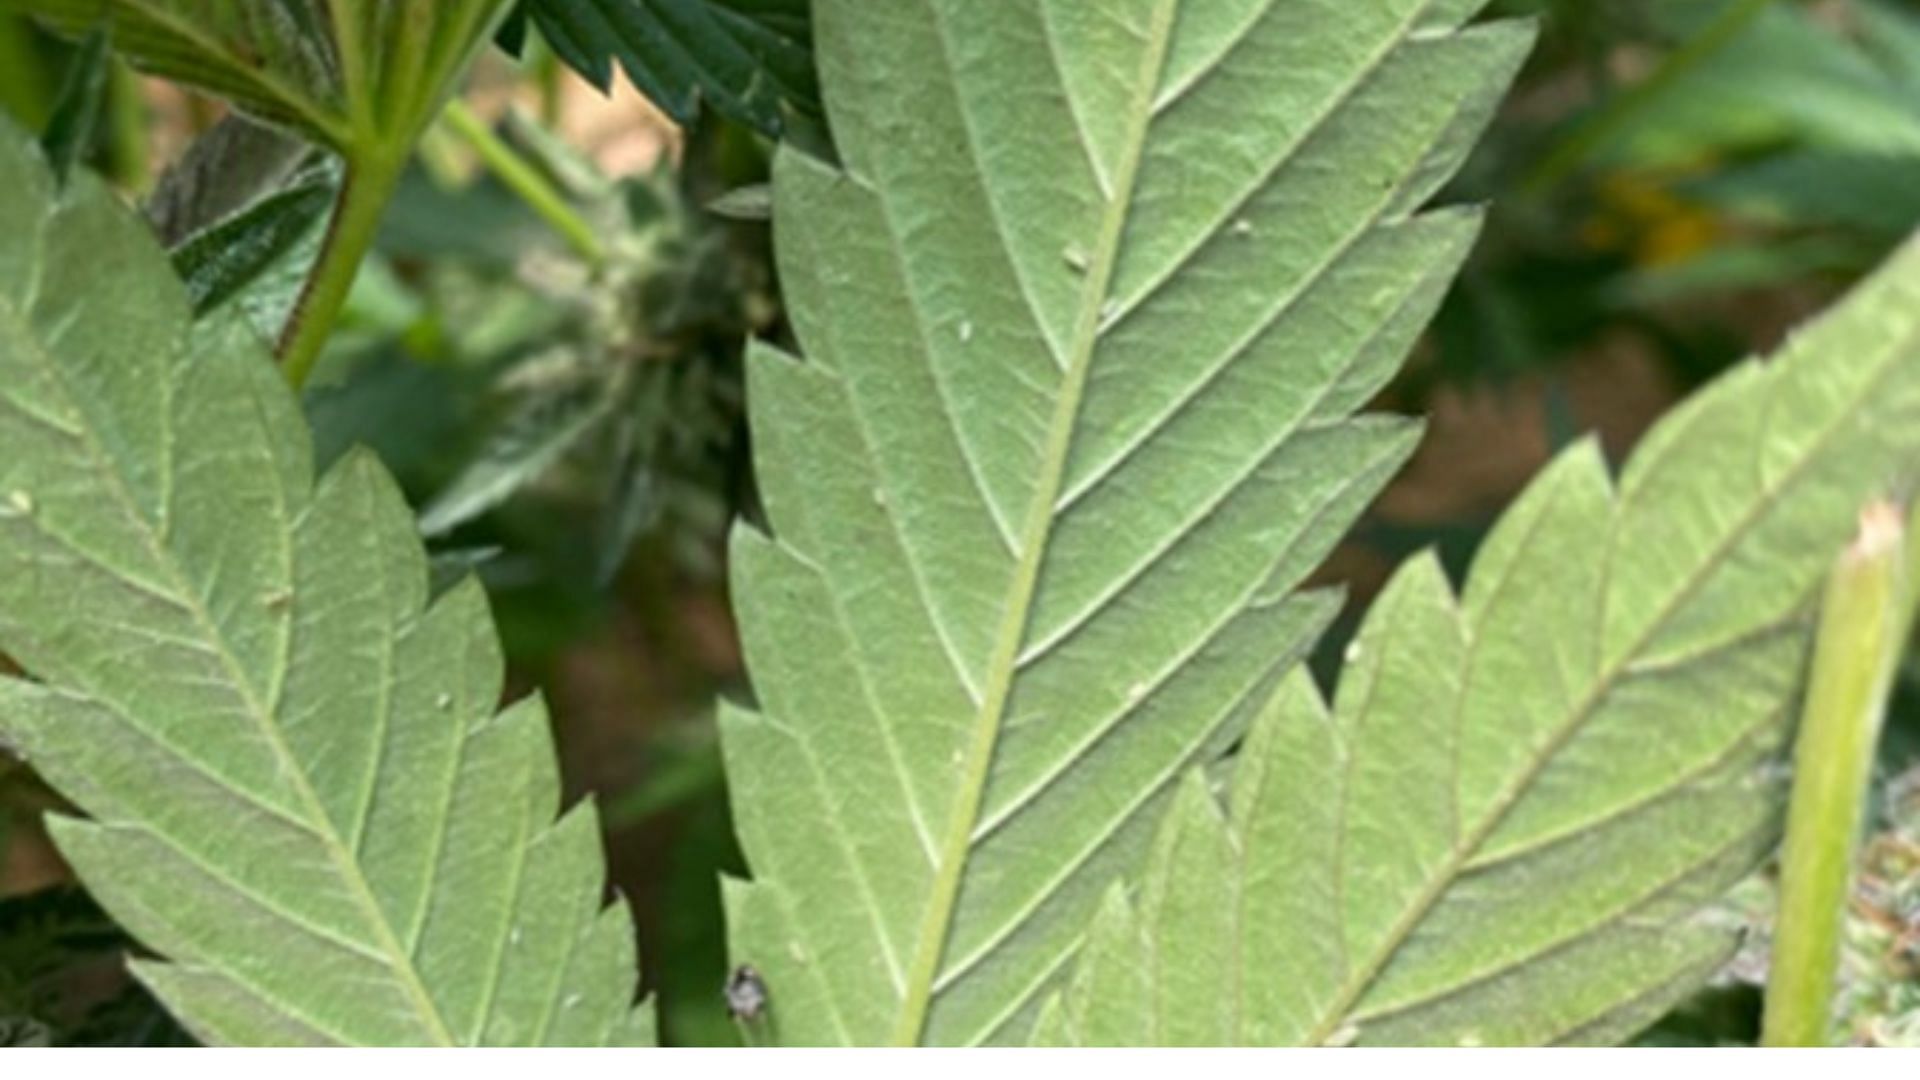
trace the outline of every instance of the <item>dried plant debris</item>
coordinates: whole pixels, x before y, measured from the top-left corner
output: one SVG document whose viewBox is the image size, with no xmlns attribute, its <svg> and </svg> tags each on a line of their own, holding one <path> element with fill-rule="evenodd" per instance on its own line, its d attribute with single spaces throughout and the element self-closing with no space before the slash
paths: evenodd
<svg viewBox="0 0 1920 1080">
<path fill-rule="evenodd" d="M 1862 843 L 1843 951 L 1832 1041 L 1837 1045 L 1920 1048 L 1920 765 L 1881 785 L 1873 830 Z M 1745 946 L 1716 982 L 1723 988 L 1764 987 L 1768 973 L 1772 926 L 1777 903 L 1777 882 L 1772 872 L 1749 879 L 1729 897 L 1724 914 L 1748 931 Z"/>
</svg>

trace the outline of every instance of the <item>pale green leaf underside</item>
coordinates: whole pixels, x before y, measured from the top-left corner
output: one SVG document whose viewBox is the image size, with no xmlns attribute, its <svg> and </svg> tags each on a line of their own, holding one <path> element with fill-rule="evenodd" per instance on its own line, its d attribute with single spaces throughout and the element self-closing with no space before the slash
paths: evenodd
<svg viewBox="0 0 1920 1080">
<path fill-rule="evenodd" d="M 139 964 L 139 974 L 195 1033 L 212 1042 L 248 1044 L 621 1044 L 650 1041 L 650 1011 L 634 1007 L 635 948 L 624 908 L 606 907 L 596 814 L 582 806 L 555 823 L 561 800 L 544 709 L 534 700 L 497 714 L 504 670 L 483 594 L 471 583 L 429 606 L 427 565 L 406 504 L 370 455 L 353 455 L 315 486 L 305 424 L 271 359 L 234 317 L 191 321 L 184 291 L 145 228 L 89 177 L 58 194 L 28 141 L 0 133 L 0 645 L 40 682 L 0 680 L 0 734 L 90 817 L 55 822 L 55 837 L 92 892 L 163 961 Z"/>
<path fill-rule="evenodd" d="M 787 1043 L 971 1043 L 1023 1040 L 1048 987 L 1064 971 L 1108 883 L 1138 864 L 1176 778 L 1227 748 L 1330 616 L 1334 599 L 1293 592 L 1412 448 L 1415 424 L 1352 415 L 1396 370 L 1473 240 L 1477 214 L 1416 212 L 1458 167 L 1531 41 L 1524 25 L 1459 28 L 1479 3 L 1408 0 L 1009 0 L 822 0 L 815 7 L 819 60 L 842 169 L 786 152 L 777 166 L 775 216 L 783 275 L 805 361 L 761 349 L 750 364 L 756 446 L 772 536 L 744 529 L 735 542 L 736 599 L 760 710 L 730 709 L 722 721 L 737 818 L 754 880 L 729 884 L 733 952 L 769 982 L 772 1036 Z"/>
<path fill-rule="evenodd" d="M 1772 361 L 1736 368 L 1654 429 L 1614 484 L 1592 443 L 1564 453 L 1492 532 L 1458 601 L 1431 556 L 1410 562 L 1377 601 L 1350 655 L 1330 713 L 1305 675 L 1289 681 L 1264 712 L 1236 763 L 1225 807 L 1193 776 L 1137 894 L 1112 893 L 1067 998 L 1040 1028 L 1041 1040 L 1098 1044 L 1607 1043 L 1632 1035 L 1701 983 L 1730 955 L 1735 932 L 1714 922 L 1710 906 L 1776 843 L 1784 786 L 1777 760 L 1800 690 L 1817 586 L 1868 499 L 1909 489 L 1920 460 L 1920 244 L 1914 245 Z"/>
</svg>

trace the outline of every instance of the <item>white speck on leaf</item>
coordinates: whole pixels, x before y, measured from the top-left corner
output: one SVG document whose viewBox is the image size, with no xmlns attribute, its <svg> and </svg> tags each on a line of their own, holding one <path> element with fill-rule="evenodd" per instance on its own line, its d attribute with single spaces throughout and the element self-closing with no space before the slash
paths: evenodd
<svg viewBox="0 0 1920 1080">
<path fill-rule="evenodd" d="M 29 516 L 33 514 L 35 509 L 35 502 L 29 493 L 23 490 L 16 490 L 9 493 L 8 498 L 9 505 L 20 515 Z"/>
<path fill-rule="evenodd" d="M 453 697 L 450 693 L 442 692 L 435 698 L 435 707 L 443 711 L 451 708 L 453 704 Z"/>
</svg>

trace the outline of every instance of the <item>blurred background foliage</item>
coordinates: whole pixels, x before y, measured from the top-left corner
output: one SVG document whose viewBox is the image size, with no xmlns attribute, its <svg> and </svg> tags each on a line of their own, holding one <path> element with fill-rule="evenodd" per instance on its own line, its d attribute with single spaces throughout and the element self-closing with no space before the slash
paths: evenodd
<svg viewBox="0 0 1920 1080">
<path fill-rule="evenodd" d="M 481 66 L 468 97 L 424 143 L 307 401 L 323 461 L 360 442 L 377 449 L 419 507 L 444 580 L 477 572 L 494 595 L 517 686 L 551 696 L 570 793 L 602 800 L 615 886 L 633 899 L 669 1042 L 734 1042 L 721 1000 L 724 950 L 716 874 L 739 870 L 709 711 L 716 695 L 748 693 L 728 612 L 724 566 L 729 524 L 756 515 L 739 366 L 744 339 L 786 335 L 765 218 L 765 137 L 663 91 L 642 63 L 628 67 L 667 102 L 662 113 L 607 68 L 592 87 L 563 70 L 538 35 L 569 30 L 536 17 Z M 1491 203 L 1487 236 L 1413 364 L 1380 405 L 1433 417 L 1427 446 L 1321 578 L 1350 589 L 1355 615 L 1397 560 L 1430 544 L 1461 570 L 1497 511 L 1559 446 L 1592 430 L 1616 461 L 1666 407 L 1737 359 L 1771 347 L 1920 227 L 1920 4 L 1901 0 L 1496 0 L 1493 14 L 1539 17 L 1544 41 L 1490 137 L 1447 199 Z M 235 302 L 270 331 L 317 243 L 332 172 L 284 139 L 226 118 L 215 104 L 110 68 L 84 154 L 149 212 L 204 309 Z M 0 1041 L 168 1043 L 182 1036 L 118 975 L 117 957 L 131 947 L 73 885 L 36 823 L 56 802 L 23 764 L 0 757 Z M 1877 833 L 1866 849 L 1848 963 L 1847 1036 L 1857 1042 L 1920 1043 L 1920 659 L 1913 661 L 1888 728 Z M 1726 912 L 1752 930 L 1741 962 L 1645 1038 L 1662 1043 L 1751 1043 L 1756 1029 L 1770 887 L 1759 877 Z M 53 124 L 86 56 L 15 18 L 0 18 L 0 107 L 39 130 Z M 193 238 L 248 206 L 250 266 L 207 265 Z M 803 103 L 751 99 L 736 113 L 819 147 L 828 137 Z M 783 88 L 804 87 L 804 2 L 775 3 Z M 1315 665 L 1330 674 L 1345 630 L 1331 634 Z"/>
</svg>

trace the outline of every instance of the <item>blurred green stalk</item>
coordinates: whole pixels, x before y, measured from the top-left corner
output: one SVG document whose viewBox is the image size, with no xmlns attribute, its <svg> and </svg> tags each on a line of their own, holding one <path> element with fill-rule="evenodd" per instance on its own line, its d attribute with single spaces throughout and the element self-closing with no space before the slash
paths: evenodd
<svg viewBox="0 0 1920 1080">
<path fill-rule="evenodd" d="M 148 118 L 139 78 L 125 63 L 115 60 L 110 76 L 107 123 L 108 151 L 111 174 L 124 190 L 136 194 L 145 194 L 152 184 Z"/>
<path fill-rule="evenodd" d="M 0 107 L 11 113 L 26 129 L 40 131 L 51 114 L 55 84 L 49 82 L 49 76 L 36 52 L 33 27 L 22 16 L 0 14 Z"/>
<path fill-rule="evenodd" d="M 464 101 L 456 99 L 448 104 L 442 119 L 447 128 L 468 143 L 491 172 L 589 264 L 598 267 L 606 261 L 607 251 L 593 226 L 582 217 L 553 183 L 534 166 L 497 135 Z"/>
<path fill-rule="evenodd" d="M 1522 181 L 1522 190 L 1529 194 L 1539 194 L 1558 186 L 1579 169 L 1633 120 L 1634 116 L 1667 87 L 1734 42 L 1775 0 L 1731 0 L 1727 7 L 1702 30 L 1667 57 L 1650 76 L 1617 95 L 1574 124 L 1570 134 L 1559 140 L 1528 172 Z"/>
<path fill-rule="evenodd" d="M 387 148 L 349 160 L 325 240 L 299 304 L 281 336 L 278 351 L 287 380 L 297 390 L 303 388 L 316 367 L 367 253 L 372 250 L 384 212 L 397 189 L 412 152 L 411 145 Z"/>
<path fill-rule="evenodd" d="M 1779 908 L 1763 1022 L 1764 1046 L 1827 1046 L 1833 1017 L 1833 1000 L 1854 863 L 1879 736 L 1898 665 L 1915 618 L 1916 529 L 1889 503 L 1876 503 L 1863 511 L 1859 536 L 1838 561 L 1827 585 L 1815 648 L 1812 673 L 1794 756 L 1794 777 L 1783 858 Z"/>
</svg>

